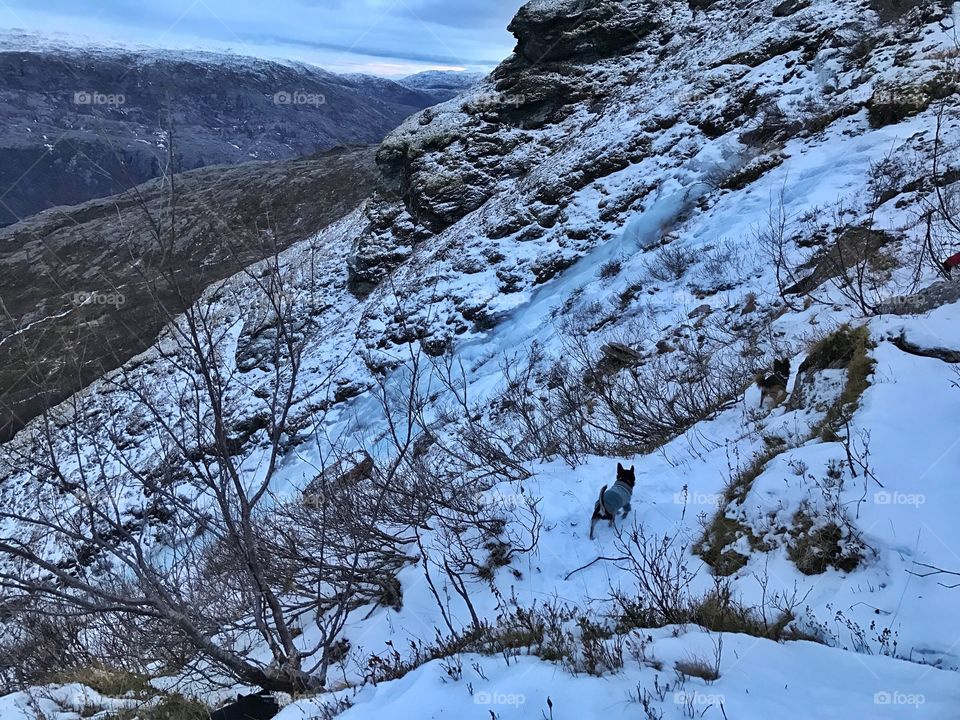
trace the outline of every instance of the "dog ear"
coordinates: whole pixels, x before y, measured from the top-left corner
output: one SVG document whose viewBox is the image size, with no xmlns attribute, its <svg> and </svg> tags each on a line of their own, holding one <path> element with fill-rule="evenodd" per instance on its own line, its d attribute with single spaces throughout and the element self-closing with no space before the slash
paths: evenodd
<svg viewBox="0 0 960 720">
<path fill-rule="evenodd" d="M 634 465 L 631 465 L 629 472 L 632 473 L 634 472 Z"/>
<path fill-rule="evenodd" d="M 623 472 L 624 469 L 623 468 L 621 463 L 619 462 L 618 461 L 617 468 L 618 472 Z"/>
</svg>

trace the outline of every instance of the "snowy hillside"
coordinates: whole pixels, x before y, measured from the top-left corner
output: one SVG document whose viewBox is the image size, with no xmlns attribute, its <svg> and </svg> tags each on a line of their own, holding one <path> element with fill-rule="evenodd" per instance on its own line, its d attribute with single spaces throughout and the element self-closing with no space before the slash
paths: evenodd
<svg viewBox="0 0 960 720">
<path fill-rule="evenodd" d="M 278 718 L 468 717 L 953 718 L 960 714 L 959 534 L 953 521 L 960 461 L 960 285 L 940 268 L 960 247 L 957 217 L 960 63 L 954 31 L 960 7 L 919 1 L 900 14 L 884 3 L 761 0 L 756 3 L 533 0 L 513 20 L 516 53 L 474 89 L 408 119 L 379 149 L 380 184 L 365 206 L 304 243 L 212 288 L 153 348 L 39 420 L 4 447 L 0 487 L 0 578 L 5 641 L 29 662 L 30 609 L 94 609 L 103 619 L 82 627 L 108 668 L 117 653 L 143 648 L 143 662 L 123 666 L 162 688 L 216 702 L 244 685 L 296 691 Z M 71 717 L 160 702 L 149 689 L 108 697 L 63 678 L 0 698 L 0 717 Z M 618 461 L 637 470 L 630 515 L 587 536 L 600 487 L 614 483 Z M 756 384 L 780 357 L 791 360 L 781 403 L 763 403 Z M 156 648 L 156 632 L 168 633 L 176 661 Z"/>
</svg>

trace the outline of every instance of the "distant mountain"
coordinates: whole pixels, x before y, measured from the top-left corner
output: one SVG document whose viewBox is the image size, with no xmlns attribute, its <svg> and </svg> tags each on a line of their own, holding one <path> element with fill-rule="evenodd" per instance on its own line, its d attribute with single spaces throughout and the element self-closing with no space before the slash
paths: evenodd
<svg viewBox="0 0 960 720">
<path fill-rule="evenodd" d="M 175 131 L 175 170 L 180 171 L 211 165 L 294 158 L 343 145 L 376 143 L 409 115 L 445 97 L 429 84 L 422 89 L 384 79 L 337 75 L 309 65 L 268 61 L 222 54 L 86 47 L 63 47 L 9 36 L 0 40 L 0 227 L 50 207 L 75 204 L 117 193 L 159 175 L 167 162 L 169 115 Z"/>
<path fill-rule="evenodd" d="M 376 176 L 373 146 L 333 150 L 303 158 L 194 169 L 176 176 L 178 240 L 163 260 L 157 258 L 148 266 L 131 262 L 131 257 L 150 257 L 156 246 L 145 210 L 162 223 L 168 189 L 156 179 L 125 193 L 71 207 L 53 208 L 0 231 L 0 351 L 0 442 L 5 440 L 51 401 L 57 401 L 151 345 L 165 320 L 157 312 L 154 283 L 166 266 L 176 269 L 180 296 L 162 289 L 160 300 L 174 311 L 195 300 L 206 287 L 282 248 L 313 235 L 352 210 L 371 192 Z M 83 357 L 80 375 L 65 372 L 67 357 Z M 38 373 L 45 378 L 40 387 L 30 381 Z"/>
<path fill-rule="evenodd" d="M 402 78 L 399 83 L 406 87 L 430 94 L 439 102 L 444 101 L 462 93 L 477 84 L 485 76 L 481 73 L 472 73 L 456 71 L 425 71 Z"/>
</svg>

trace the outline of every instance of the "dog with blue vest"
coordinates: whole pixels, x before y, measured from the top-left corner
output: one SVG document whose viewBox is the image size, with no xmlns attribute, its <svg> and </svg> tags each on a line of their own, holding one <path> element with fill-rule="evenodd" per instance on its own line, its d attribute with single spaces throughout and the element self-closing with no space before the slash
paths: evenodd
<svg viewBox="0 0 960 720">
<path fill-rule="evenodd" d="M 624 518 L 632 508 L 630 503 L 635 482 L 634 466 L 626 469 L 618 462 L 617 469 L 617 478 L 615 483 L 611 486 L 604 485 L 601 490 L 592 515 L 589 537 L 593 540 L 594 534 L 594 528 L 597 522 L 602 519 L 608 520 L 613 527 L 617 513 L 621 512 Z"/>
</svg>

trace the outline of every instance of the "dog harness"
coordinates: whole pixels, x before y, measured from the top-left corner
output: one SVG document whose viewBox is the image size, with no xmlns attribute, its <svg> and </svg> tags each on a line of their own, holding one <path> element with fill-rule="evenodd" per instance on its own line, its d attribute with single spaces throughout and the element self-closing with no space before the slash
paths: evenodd
<svg viewBox="0 0 960 720">
<path fill-rule="evenodd" d="M 612 515 L 629 504 L 632 494 L 632 489 L 623 481 L 617 480 L 611 487 L 604 491 L 602 498 L 604 509 L 609 515 Z"/>
</svg>

